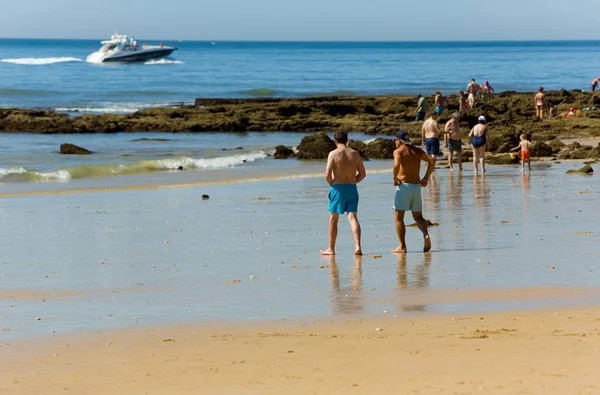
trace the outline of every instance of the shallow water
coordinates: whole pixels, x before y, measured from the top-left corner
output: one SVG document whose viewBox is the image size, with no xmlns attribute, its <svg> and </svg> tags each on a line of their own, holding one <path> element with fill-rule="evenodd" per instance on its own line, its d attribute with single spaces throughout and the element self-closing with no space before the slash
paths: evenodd
<svg viewBox="0 0 600 395">
<path fill-rule="evenodd" d="M 399 316 L 421 313 L 469 312 L 570 304 L 576 291 L 566 291 L 539 298 L 528 298 L 525 293 L 509 298 L 455 298 L 443 296 L 475 290 L 516 288 L 557 287 L 598 289 L 599 223 L 596 207 L 600 186 L 597 176 L 566 176 L 565 170 L 577 164 L 535 164 L 533 171 L 522 176 L 517 167 L 490 167 L 485 178 L 438 170 L 429 187 L 423 190 L 425 217 L 441 225 L 431 228 L 433 252 L 423 255 L 421 234 L 415 227 L 407 230 L 408 255 L 402 257 L 388 252 L 397 245 L 393 227 L 392 192 L 389 172 L 370 174 L 360 186 L 360 212 L 365 256 L 357 261 L 352 255 L 352 241 L 347 221 L 341 221 L 337 256 L 334 261 L 317 253 L 327 242 L 327 187 L 320 176 L 167 189 L 24 196 L 0 199 L 3 249 L 0 261 L 0 287 L 6 293 L 0 304 L 1 339 L 10 339 L 68 331 L 221 319 L 247 320 L 335 315 L 354 317 L 386 311 Z M 583 293 L 578 304 L 599 299 Z M 210 200 L 201 200 L 200 194 L 210 194 Z M 60 297 L 56 292 L 74 292 Z"/>
</svg>

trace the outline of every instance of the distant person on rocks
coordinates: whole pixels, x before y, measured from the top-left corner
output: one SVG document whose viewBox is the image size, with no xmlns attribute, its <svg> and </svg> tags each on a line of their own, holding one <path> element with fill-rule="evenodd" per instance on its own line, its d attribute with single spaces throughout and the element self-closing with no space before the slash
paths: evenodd
<svg viewBox="0 0 600 395">
<path fill-rule="evenodd" d="M 470 109 L 474 108 L 476 97 L 480 90 L 481 90 L 481 86 L 480 85 L 476 83 L 475 79 L 472 79 L 470 83 L 467 85 L 468 101 Z"/>
<path fill-rule="evenodd" d="M 447 99 L 438 91 L 436 92 L 435 93 L 435 106 L 436 104 L 435 112 L 440 116 L 447 107 Z"/>
<path fill-rule="evenodd" d="M 414 220 L 423 234 L 424 240 L 423 252 L 428 252 L 431 248 L 431 242 L 428 232 L 426 221 L 423 217 L 422 212 L 422 207 L 421 188 L 428 186 L 428 181 L 434 169 L 435 161 L 428 155 L 419 148 L 411 145 L 411 141 L 408 137 L 408 132 L 404 131 L 398 131 L 395 136 L 396 149 L 393 153 L 394 160 L 393 171 L 393 183 L 396 187 L 394 199 L 395 221 L 396 230 L 399 241 L 399 246 L 391 252 L 398 253 L 404 253 L 407 251 L 405 238 L 406 230 L 404 220 L 405 211 L 411 211 Z M 425 176 L 420 179 L 420 166 L 422 160 L 428 164 Z"/>
<path fill-rule="evenodd" d="M 334 255 L 337 236 L 339 215 L 347 212 L 355 244 L 354 255 L 362 255 L 361 242 L 361 228 L 357 216 L 359 198 L 357 184 L 366 177 L 365 167 L 358 152 L 346 146 L 348 139 L 347 132 L 339 131 L 334 133 L 334 141 L 337 148 L 329 153 L 325 174 L 325 178 L 330 186 L 329 199 L 329 210 L 330 214 L 328 231 L 329 237 L 329 245 L 327 249 L 320 251 L 324 255 Z"/>
<path fill-rule="evenodd" d="M 482 94 L 482 101 L 485 107 L 486 106 L 487 106 L 489 99 L 490 95 L 495 92 L 493 88 L 489 83 L 490 82 L 486 81 L 485 82 L 481 90 Z"/>
<path fill-rule="evenodd" d="M 422 135 L 422 141 L 426 148 L 426 152 L 431 155 L 431 157 L 435 162 L 436 156 L 440 154 L 440 150 L 439 135 L 440 133 L 437 121 L 439 117 L 438 113 L 434 112 L 423 124 L 421 133 Z"/>
<path fill-rule="evenodd" d="M 428 104 L 427 99 L 421 95 L 418 95 L 417 113 L 415 121 L 423 121 L 427 112 Z"/>
<path fill-rule="evenodd" d="M 549 118 L 556 118 L 558 116 L 558 112 L 555 106 L 551 105 L 549 111 Z"/>
<path fill-rule="evenodd" d="M 600 82 L 600 77 L 597 77 L 592 81 L 590 90 L 594 93 L 598 86 L 598 85 Z"/>
<path fill-rule="evenodd" d="M 462 113 L 468 109 L 469 107 L 468 100 L 468 96 L 466 92 L 461 90 L 460 92 L 459 90 L 459 112 Z"/>
<path fill-rule="evenodd" d="M 574 108 L 570 108 L 568 113 L 567 113 L 565 117 L 567 118 L 571 118 L 572 117 L 575 115 Z"/>
<path fill-rule="evenodd" d="M 460 118 L 460 113 L 455 112 L 450 120 L 446 123 L 445 128 L 445 133 L 448 137 L 449 161 L 450 171 L 454 171 L 453 162 L 453 154 L 456 152 L 459 171 L 463 171 L 462 162 L 462 143 L 461 139 Z"/>
<path fill-rule="evenodd" d="M 543 112 L 545 105 L 545 98 L 544 87 L 539 87 L 538 92 L 535 96 L 536 116 L 540 118 L 541 119 L 543 119 Z"/>
<path fill-rule="evenodd" d="M 474 173 L 478 175 L 479 166 L 481 163 L 482 172 L 485 172 L 485 154 L 487 147 L 487 130 L 486 119 L 483 115 L 478 118 L 478 124 L 473 127 L 468 136 L 471 138 L 471 144 L 473 151 L 473 155 Z"/>
<path fill-rule="evenodd" d="M 524 171 L 524 166 L 526 160 L 528 165 L 528 170 L 531 170 L 531 165 L 530 152 L 531 142 L 527 140 L 527 136 L 524 134 L 520 134 L 520 142 L 518 146 L 511 149 L 511 152 L 515 151 L 520 149 L 521 161 L 521 171 Z"/>
</svg>

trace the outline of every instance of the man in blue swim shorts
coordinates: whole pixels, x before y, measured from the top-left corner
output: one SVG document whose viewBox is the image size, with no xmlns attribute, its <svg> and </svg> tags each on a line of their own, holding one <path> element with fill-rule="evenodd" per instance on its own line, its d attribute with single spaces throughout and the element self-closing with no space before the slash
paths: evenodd
<svg viewBox="0 0 600 395">
<path fill-rule="evenodd" d="M 438 121 L 439 115 L 435 112 L 422 124 L 422 141 L 426 148 L 426 152 L 431 155 L 432 158 L 435 162 L 436 156 L 440 154 L 440 150 L 439 135 L 440 133 L 437 121 Z"/>
<path fill-rule="evenodd" d="M 356 151 L 346 146 L 348 139 L 347 132 L 339 131 L 334 134 L 334 141 L 337 148 L 329 153 L 325 174 L 325 178 L 330 186 L 329 199 L 329 209 L 330 215 L 328 232 L 329 236 L 329 245 L 327 249 L 320 251 L 324 255 L 334 255 L 338 229 L 339 214 L 347 213 L 355 244 L 354 255 L 362 255 L 361 242 L 361 230 L 357 215 L 359 198 L 357 184 L 367 176 L 360 154 Z"/>
<path fill-rule="evenodd" d="M 398 131 L 395 136 L 396 149 L 393 154 L 394 159 L 393 174 L 393 183 L 396 187 L 394 202 L 396 232 L 399 240 L 399 246 L 391 252 L 398 253 L 403 253 L 407 252 L 405 238 L 406 231 L 404 221 L 404 215 L 406 211 L 411 211 L 416 224 L 423 234 L 424 240 L 423 252 L 428 252 L 431 248 L 431 242 L 428 232 L 426 222 L 422 214 L 422 210 L 421 187 L 426 187 L 429 179 L 434 169 L 435 159 L 419 148 L 412 145 L 410 140 L 406 131 Z M 425 176 L 421 180 L 420 175 L 420 166 L 422 160 L 428 164 Z"/>
</svg>

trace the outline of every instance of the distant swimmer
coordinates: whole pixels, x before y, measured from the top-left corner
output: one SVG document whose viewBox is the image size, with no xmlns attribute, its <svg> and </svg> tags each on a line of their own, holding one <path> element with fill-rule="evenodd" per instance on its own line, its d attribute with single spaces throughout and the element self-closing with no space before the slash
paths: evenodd
<svg viewBox="0 0 600 395">
<path fill-rule="evenodd" d="M 485 172 L 485 154 L 487 147 L 487 130 L 486 119 L 483 115 L 478 118 L 478 124 L 474 126 L 470 132 L 469 136 L 471 139 L 471 143 L 473 154 L 474 173 L 477 174 L 479 169 L 479 164 L 481 164 L 482 172 Z"/>
<path fill-rule="evenodd" d="M 427 99 L 421 95 L 418 95 L 417 98 L 418 98 L 417 109 L 417 113 L 415 121 L 422 121 L 426 118 L 425 117 L 427 111 L 428 105 Z"/>
<path fill-rule="evenodd" d="M 544 87 L 539 87 L 538 92 L 535 96 L 536 116 L 540 118 L 541 119 L 543 119 L 543 112 L 545 105 L 545 98 Z"/>
<path fill-rule="evenodd" d="M 329 237 L 329 245 L 327 249 L 320 251 L 324 255 L 334 255 L 337 236 L 339 215 L 347 213 L 355 244 L 354 255 L 362 255 L 361 242 L 361 228 L 357 216 L 359 197 L 357 184 L 366 177 L 365 167 L 358 152 L 346 146 L 348 139 L 347 132 L 339 131 L 334 134 L 334 141 L 337 148 L 329 153 L 325 174 L 325 178 L 330 186 L 329 197 L 329 210 L 330 214 L 328 231 Z"/>
<path fill-rule="evenodd" d="M 594 92 L 595 92 L 596 88 L 597 88 L 599 83 L 600 83 L 600 77 L 596 77 L 592 82 L 591 87 L 591 91 Z"/>
<path fill-rule="evenodd" d="M 437 121 L 438 121 L 438 115 L 435 111 L 423 124 L 422 129 L 422 138 L 423 144 L 426 148 L 426 152 L 431 155 L 432 158 L 435 162 L 436 156 L 440 154 L 440 148 L 439 135 L 440 133 Z"/>
<path fill-rule="evenodd" d="M 429 179 L 434 169 L 435 160 L 419 148 L 412 145 L 410 140 L 406 131 L 400 131 L 396 133 L 394 141 L 397 149 L 393 152 L 394 161 L 393 170 L 393 183 L 396 188 L 394 199 L 395 221 L 396 230 L 399 241 L 399 246 L 391 252 L 398 253 L 404 253 L 407 251 L 405 238 L 406 230 L 404 220 L 405 211 L 411 211 L 416 224 L 423 234 L 424 240 L 423 252 L 428 252 L 431 248 L 431 241 L 429 236 L 426 222 L 422 214 L 422 208 L 421 187 L 427 187 Z M 420 179 L 420 166 L 422 160 L 428 164 L 425 176 Z"/>
<path fill-rule="evenodd" d="M 527 138 L 526 134 L 520 134 L 520 142 L 518 146 L 511 149 L 511 152 L 520 149 L 521 161 L 521 170 L 524 171 L 524 166 L 526 160 L 528 165 L 528 170 L 531 170 L 531 161 L 530 156 L 531 158 L 530 152 L 531 142 Z"/>
</svg>

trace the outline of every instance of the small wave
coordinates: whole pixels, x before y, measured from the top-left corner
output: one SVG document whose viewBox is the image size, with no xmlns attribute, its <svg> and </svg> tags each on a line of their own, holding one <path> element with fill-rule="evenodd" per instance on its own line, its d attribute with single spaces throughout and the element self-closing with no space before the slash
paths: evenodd
<svg viewBox="0 0 600 395">
<path fill-rule="evenodd" d="M 4 169 L 6 168 L 0 168 L 0 178 L 13 174 L 22 174 L 26 172 L 27 170 L 21 167 L 12 167 L 14 168 L 10 168 Z"/>
<path fill-rule="evenodd" d="M 178 64 L 182 64 L 185 62 L 178 60 L 160 59 L 158 60 L 150 60 L 143 63 L 146 65 L 159 65 Z"/>
<path fill-rule="evenodd" d="M 10 63 L 24 65 L 46 65 L 58 63 L 77 62 L 81 62 L 82 59 L 71 57 L 53 57 L 49 58 L 24 58 L 4 59 L 0 60 L 2 62 L 6 63 Z"/>
<path fill-rule="evenodd" d="M 116 176 L 121 175 L 133 175 L 160 171 L 183 170 L 212 170 L 236 166 L 266 158 L 268 154 L 263 151 L 258 151 L 229 156 L 197 159 L 186 157 L 145 161 L 136 163 L 112 165 L 85 165 L 45 172 L 28 171 L 24 168 L 18 167 L 7 169 L 0 169 L 0 178 L 4 181 L 32 181 L 36 182 L 45 181 L 67 181 L 73 179 Z"/>
<path fill-rule="evenodd" d="M 255 89 L 241 91 L 238 93 L 252 97 L 271 97 L 276 95 L 277 91 L 271 89 L 265 88 L 257 88 Z"/>
<path fill-rule="evenodd" d="M 142 108 L 135 107 L 137 108 L 121 107 L 62 107 L 53 109 L 58 112 L 62 112 L 75 113 L 79 112 L 82 113 L 124 113 L 122 114 L 134 113 Z"/>
<path fill-rule="evenodd" d="M 367 144 L 371 144 L 370 143 L 375 141 L 377 139 L 375 138 L 371 138 L 363 140 L 363 143 Z"/>
</svg>

